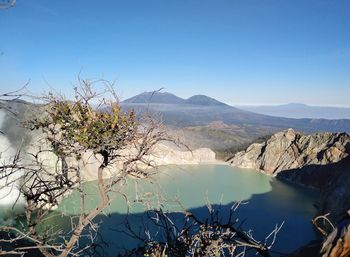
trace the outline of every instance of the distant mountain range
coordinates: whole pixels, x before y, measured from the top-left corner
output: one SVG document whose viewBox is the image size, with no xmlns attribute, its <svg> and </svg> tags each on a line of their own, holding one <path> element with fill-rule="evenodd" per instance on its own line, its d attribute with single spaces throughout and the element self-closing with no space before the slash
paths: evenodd
<svg viewBox="0 0 350 257">
<path fill-rule="evenodd" d="M 314 119 L 302 118 L 298 119 L 261 114 L 228 105 L 210 97 L 203 95 L 196 95 L 187 99 L 184 99 L 170 93 L 150 92 L 146 92 L 128 99 L 121 103 L 124 109 L 133 109 L 138 113 L 149 111 L 157 114 L 163 124 L 168 126 L 171 131 L 182 139 L 185 143 L 194 148 L 201 147 L 209 147 L 219 153 L 235 152 L 255 140 L 259 138 L 287 128 L 291 128 L 306 133 L 326 131 L 333 132 L 350 132 L 350 119 Z"/>
<path fill-rule="evenodd" d="M 288 128 L 292 128 L 306 132 L 325 131 L 340 132 L 345 131 L 350 133 L 350 120 L 344 119 L 334 119 L 330 120 L 324 119 L 296 118 L 277 117 L 269 115 L 261 114 L 227 105 L 212 98 L 204 95 L 197 95 L 184 99 L 170 93 L 150 92 L 145 92 L 121 102 L 125 108 L 132 108 L 140 112 L 145 111 L 147 107 L 156 112 L 160 113 L 165 124 L 179 127 L 207 125 L 212 122 L 220 121 L 226 124 L 231 125 L 265 127 L 275 130 Z M 299 109 L 303 109 L 304 106 L 294 104 L 286 106 L 286 110 L 294 108 L 295 110 Z"/>
<path fill-rule="evenodd" d="M 312 106 L 299 103 L 290 103 L 285 105 L 265 106 L 236 106 L 237 108 L 261 114 L 283 117 L 292 118 L 302 118 L 325 119 L 350 119 L 350 108 L 340 107 L 316 106 Z"/>
<path fill-rule="evenodd" d="M 139 103 L 143 104 L 144 103 L 173 104 L 187 104 L 208 106 L 219 105 L 227 105 L 224 103 L 220 102 L 213 98 L 203 95 L 195 95 L 187 99 L 184 99 L 177 96 L 173 94 L 166 92 L 145 92 L 130 98 L 122 102 L 130 104 L 135 103 Z"/>
</svg>

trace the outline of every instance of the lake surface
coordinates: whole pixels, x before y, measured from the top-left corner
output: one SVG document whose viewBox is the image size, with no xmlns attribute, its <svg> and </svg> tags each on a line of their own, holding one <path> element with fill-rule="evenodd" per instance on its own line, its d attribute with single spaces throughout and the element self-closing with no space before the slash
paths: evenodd
<svg viewBox="0 0 350 257">
<path fill-rule="evenodd" d="M 129 248 L 135 246 L 137 242 L 116 231 L 120 228 L 120 224 L 125 220 L 128 206 L 130 212 L 128 216 L 132 225 L 137 231 L 142 221 L 142 214 L 145 208 L 145 203 L 149 203 L 149 207 L 161 205 L 162 209 L 176 212 L 181 209 L 176 201 L 180 201 L 183 206 L 201 218 L 205 218 L 208 213 L 206 206 L 208 202 L 217 207 L 221 206 L 220 213 L 224 216 L 228 213 L 234 201 L 244 201 L 235 214 L 240 221 L 245 220 L 243 227 L 247 230 L 251 229 L 256 239 L 263 240 L 274 228 L 276 224 L 284 223 L 273 249 L 280 252 L 287 253 L 318 237 L 311 223 L 312 217 L 317 213 L 313 205 L 317 200 L 318 193 L 304 188 L 291 186 L 256 171 L 239 169 L 225 165 L 186 165 L 184 166 L 171 166 L 161 167 L 158 173 L 152 180 L 142 181 L 129 180 L 122 191 L 128 195 L 129 206 L 119 194 L 112 195 L 116 198 L 104 214 L 98 217 L 97 222 L 101 222 L 99 231 L 102 237 L 96 240 L 104 244 L 103 250 L 110 256 L 114 256 L 124 248 Z M 79 213 L 79 194 L 73 193 L 60 204 L 56 214 L 64 213 L 67 217 L 56 216 L 48 221 L 48 225 L 69 229 L 70 224 L 69 217 Z M 96 197 L 97 189 L 95 182 L 88 182 L 85 187 L 88 198 L 87 202 L 87 208 L 93 208 L 100 200 Z"/>
<path fill-rule="evenodd" d="M 311 222 L 316 210 L 313 205 L 317 199 L 317 193 L 303 188 L 291 186 L 256 171 L 239 169 L 224 165 L 194 165 L 190 166 L 169 166 L 160 168 L 159 173 L 154 179 L 144 182 L 129 181 L 124 190 L 128 195 L 131 203 L 130 212 L 136 215 L 130 215 L 130 220 L 134 225 L 140 222 L 136 214 L 144 212 L 144 204 L 134 203 L 142 199 L 143 203 L 148 200 L 156 206 L 160 201 L 162 208 L 173 211 L 181 210 L 175 199 L 179 200 L 183 206 L 203 219 L 208 212 L 206 206 L 209 201 L 212 205 L 221 204 L 221 212 L 223 216 L 228 212 L 234 201 L 244 201 L 237 211 L 237 216 L 241 221 L 245 219 L 245 229 L 252 229 L 256 238 L 262 240 L 272 231 L 276 224 L 285 222 L 276 242 L 274 249 L 281 252 L 289 252 L 317 237 Z M 117 227 L 123 220 L 127 211 L 125 200 L 118 196 L 105 214 L 101 228 L 101 233 L 107 235 L 105 239 L 109 246 L 106 251 L 114 254 L 117 248 L 129 247 L 136 243 L 132 240 L 126 239 L 117 232 L 113 232 L 110 228 Z M 60 206 L 60 211 L 70 215 L 78 213 L 79 196 L 74 194 L 64 200 Z M 89 198 L 87 202 L 91 209 L 98 201 L 95 195 L 97 190 L 95 182 L 88 182 L 86 189 Z"/>
</svg>

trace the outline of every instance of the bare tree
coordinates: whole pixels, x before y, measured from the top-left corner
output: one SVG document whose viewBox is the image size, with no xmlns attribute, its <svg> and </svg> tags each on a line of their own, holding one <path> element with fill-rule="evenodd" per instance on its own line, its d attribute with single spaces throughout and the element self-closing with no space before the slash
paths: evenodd
<svg viewBox="0 0 350 257">
<path fill-rule="evenodd" d="M 80 256 L 94 244 L 98 235 L 99 224 L 94 221 L 116 197 L 129 198 L 122 191 L 128 177 L 144 179 L 154 174 L 154 164 L 149 157 L 154 147 L 161 141 L 177 141 L 168 136 L 164 127 L 147 112 L 139 119 L 133 111 L 123 112 L 112 83 L 102 80 L 92 81 L 79 79 L 79 86 L 75 88 L 75 100 L 70 102 L 60 95 L 51 93 L 43 98 L 46 104 L 38 107 L 40 114 L 32 117 L 24 123 L 25 127 L 36 132 L 36 145 L 28 149 L 19 149 L 10 162 L 0 165 L 0 179 L 5 179 L 8 185 L 17 185 L 26 202 L 24 224 L 21 228 L 13 226 L 1 226 L 0 231 L 8 233 L 7 237 L 0 242 L 12 243 L 21 240 L 25 242 L 7 251 L 0 251 L 0 255 L 11 254 L 21 256 L 34 249 L 47 257 Z M 134 256 L 149 254 L 156 256 L 241 256 L 248 250 L 252 250 L 264 257 L 270 256 L 271 248 L 282 225 L 277 227 L 261 242 L 254 239 L 250 232 L 245 232 L 236 222 L 233 215 L 239 204 L 233 206 L 226 221 L 221 220 L 218 211 L 208 204 L 209 218 L 202 220 L 195 215 L 183 209 L 181 218 L 184 223 L 180 227 L 173 219 L 173 215 L 158 208 L 146 212 L 147 218 L 158 230 L 155 235 L 145 226 L 142 235 L 135 233 L 126 219 L 122 232 L 140 240 L 144 245 L 127 255 Z M 69 232 L 45 226 L 45 221 L 49 218 L 52 211 L 57 208 L 62 199 L 74 191 L 78 192 L 80 199 L 78 215 L 71 217 L 72 228 Z M 95 173 L 100 201 L 91 210 L 86 207 L 87 200 L 84 185 L 85 179 L 84 168 L 86 156 L 98 163 Z M 101 94 L 93 90 L 94 83 L 100 83 L 106 88 Z M 89 239 L 91 244 L 82 244 L 82 238 Z"/>
<path fill-rule="evenodd" d="M 312 222 L 320 233 L 324 238 L 323 242 L 320 246 L 320 256 L 325 257 L 345 257 L 350 255 L 350 210 L 348 210 L 338 222 L 335 226 L 329 218 L 330 213 L 323 215 L 318 216 L 314 218 Z"/>
<path fill-rule="evenodd" d="M 256 255 L 268 257 L 275 251 L 271 249 L 283 224 L 277 225 L 261 242 L 254 238 L 251 231 L 245 231 L 235 215 L 236 210 L 240 207 L 241 202 L 237 202 L 232 205 L 229 211 L 222 209 L 220 205 L 215 207 L 208 203 L 207 208 L 208 213 L 204 218 L 186 210 L 178 200 L 177 203 L 182 211 L 173 213 L 169 213 L 160 208 L 147 211 L 147 216 L 142 229 L 136 229 L 131 222 L 126 219 L 124 224 L 119 231 L 143 242 L 142 246 L 129 251 L 126 255 L 135 257 L 144 256 L 174 256 L 178 257 L 183 256 L 201 257 L 222 256 L 243 256 L 248 252 L 252 252 Z"/>
<path fill-rule="evenodd" d="M 8 113 L 12 115 L 12 117 L 16 117 L 18 113 L 15 112 L 17 111 L 12 110 L 7 104 L 6 106 L 6 102 L 11 101 L 19 100 L 27 96 L 27 87 L 30 81 L 29 80 L 26 84 L 17 90 L 14 91 L 1 94 L 0 95 L 0 110 L 2 109 L 6 111 Z"/>
<path fill-rule="evenodd" d="M 36 151 L 26 154 L 20 152 L 14 157 L 12 162 L 0 167 L 1 178 L 10 180 L 12 174 L 21 173 L 21 185 L 20 190 L 26 200 L 25 214 L 26 218 L 26 231 L 20 231 L 14 227 L 2 227 L 1 229 L 16 234 L 21 239 L 25 238 L 33 243 L 33 247 L 38 248 L 44 256 L 76 256 L 83 251 L 78 247 L 79 239 L 87 231 L 93 241 L 95 237 L 91 231 L 96 231 L 97 227 L 93 220 L 112 202 L 111 192 L 115 193 L 119 191 L 128 176 L 144 178 L 150 175 L 148 169 L 154 165 L 146 158 L 157 143 L 168 138 L 163 127 L 146 114 L 141 123 L 133 111 L 125 113 L 122 110 L 112 84 L 106 81 L 97 81 L 79 80 L 80 84 L 75 90 L 75 101 L 68 101 L 57 95 L 49 94 L 46 98 L 47 103 L 41 110 L 44 114 L 28 120 L 25 125 L 32 130 L 38 130 L 45 135 Z M 40 225 L 53 209 L 57 207 L 63 196 L 72 192 L 74 189 L 80 193 L 80 215 L 75 219 L 71 233 L 64 235 L 55 234 L 51 232 L 43 231 Z M 91 154 L 99 164 L 97 171 L 98 191 L 101 201 L 92 211 L 85 208 L 86 197 L 83 186 L 84 181 L 79 162 L 84 158 L 84 154 Z M 92 84 L 97 82 L 102 83 L 108 89 L 101 93 L 97 93 L 92 89 Z M 48 164 L 48 153 L 55 161 L 54 165 Z M 20 254 L 29 247 L 16 249 Z M 64 237 L 61 243 L 56 240 L 58 236 Z M 112 95 L 113 99 L 106 99 L 106 94 Z M 110 174 L 111 167 L 115 170 Z"/>
</svg>

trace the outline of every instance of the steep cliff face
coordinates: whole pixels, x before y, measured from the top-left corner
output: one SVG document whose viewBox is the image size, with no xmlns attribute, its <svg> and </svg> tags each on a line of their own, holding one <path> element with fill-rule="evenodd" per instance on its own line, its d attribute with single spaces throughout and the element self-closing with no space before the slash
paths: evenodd
<svg viewBox="0 0 350 257">
<path fill-rule="evenodd" d="M 300 249 L 290 256 L 320 256 L 324 257 L 349 256 L 350 252 L 350 228 L 349 223 L 350 197 L 350 135 L 345 133 L 318 133 L 310 135 L 305 135 L 298 133 L 291 129 L 277 133 L 268 140 L 260 144 L 253 144 L 245 150 L 234 155 L 229 161 L 232 165 L 244 168 L 256 169 L 281 179 L 290 181 L 290 182 L 320 189 L 319 214 L 331 213 L 330 219 L 336 226 L 323 243 L 322 248 L 319 242 L 314 243 Z"/>
<path fill-rule="evenodd" d="M 343 213 L 350 208 L 350 135 L 345 133 L 318 133 L 310 135 L 304 135 L 291 129 L 277 133 L 268 140 L 260 144 L 253 144 L 245 150 L 234 155 L 229 161 L 232 165 L 244 168 L 256 169 L 281 179 L 305 186 L 317 188 L 321 190 L 320 203 L 319 202 L 320 213 L 331 212 L 336 220 Z"/>
<path fill-rule="evenodd" d="M 345 214 L 350 208 L 350 156 L 349 156 L 339 163 L 338 167 L 338 174 L 332 178 L 330 178 L 328 184 L 323 188 L 321 188 L 321 192 L 320 201 L 319 211 L 321 214 L 330 213 L 333 221 L 337 221 L 341 220 L 344 215 L 350 218 L 350 212 L 348 212 L 348 215 Z"/>
<path fill-rule="evenodd" d="M 275 176 L 282 171 L 297 169 L 303 168 L 307 166 L 324 165 L 334 164 L 346 158 L 350 152 L 350 135 L 345 133 L 318 133 L 310 135 L 304 135 L 293 130 L 293 129 L 289 129 L 275 134 L 267 141 L 259 144 L 253 144 L 245 150 L 234 155 L 229 161 L 234 166 L 244 168 L 248 168 L 260 170 L 268 174 Z"/>
</svg>

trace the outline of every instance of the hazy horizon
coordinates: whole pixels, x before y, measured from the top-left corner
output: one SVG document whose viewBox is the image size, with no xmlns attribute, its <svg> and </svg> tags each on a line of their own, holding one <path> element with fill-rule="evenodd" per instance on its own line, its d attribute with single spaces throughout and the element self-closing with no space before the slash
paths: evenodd
<svg viewBox="0 0 350 257">
<path fill-rule="evenodd" d="M 238 107 L 243 106 L 241 107 L 248 106 L 256 107 L 263 106 L 269 106 L 274 107 L 290 105 L 302 105 L 306 107 L 321 107 L 340 108 L 350 108 L 350 104 L 348 105 L 315 105 L 306 103 L 298 102 L 291 102 L 271 103 L 262 102 L 260 103 L 238 103 L 240 104 L 235 103 L 231 103 L 222 101 L 219 99 L 213 98 L 228 105 Z M 172 92 L 161 90 L 159 91 L 147 91 L 141 92 L 137 94 L 122 98 L 121 101 L 124 101 L 137 95 L 139 95 L 145 93 L 150 93 L 155 92 L 166 93 L 174 95 L 183 99 L 187 99 L 193 96 L 198 95 L 203 95 L 214 98 L 212 96 L 203 94 L 204 93 L 199 92 L 192 95 L 183 97 L 183 96 L 175 94 Z"/>
<path fill-rule="evenodd" d="M 340 108 L 350 108 L 350 105 L 335 105 L 337 104 L 331 105 L 317 105 L 305 103 L 300 103 L 287 102 L 283 103 L 276 103 L 272 104 L 266 103 L 242 103 L 238 104 L 232 103 L 226 103 L 230 105 L 239 107 L 240 106 L 253 106 L 257 107 L 262 106 L 272 106 L 270 107 L 277 106 L 281 106 L 293 104 L 299 104 L 304 105 L 308 107 L 323 107 Z"/>
</svg>

